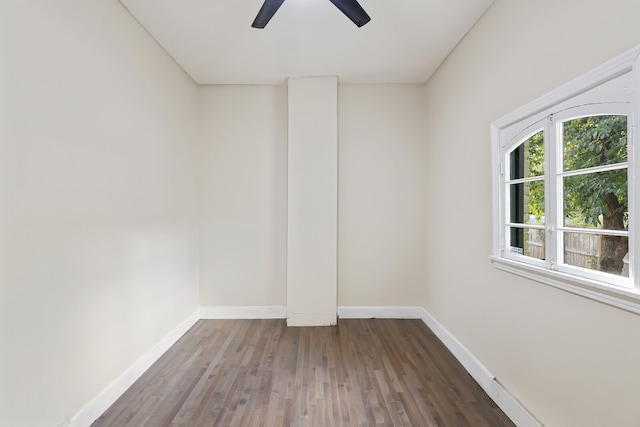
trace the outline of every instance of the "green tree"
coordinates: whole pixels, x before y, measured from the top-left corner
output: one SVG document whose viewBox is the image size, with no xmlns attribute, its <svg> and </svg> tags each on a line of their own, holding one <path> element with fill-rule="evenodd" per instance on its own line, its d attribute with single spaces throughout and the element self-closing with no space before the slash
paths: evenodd
<svg viewBox="0 0 640 427">
<path fill-rule="evenodd" d="M 540 131 L 529 138 L 526 142 L 528 146 L 530 176 L 544 176 L 544 132 Z M 529 213 L 535 217 L 538 223 L 545 216 L 544 181 L 534 181 L 529 183 Z"/>
<path fill-rule="evenodd" d="M 625 230 L 628 222 L 627 168 L 606 171 L 586 173 L 565 177 L 564 184 L 565 221 L 575 225 L 614 230 Z M 627 162 L 627 116 L 607 115 L 574 119 L 564 123 L 563 137 L 564 141 L 564 170 L 569 171 Z M 628 250 L 628 237 L 602 235 L 601 239 L 600 270 L 615 274 L 621 274 L 623 266 L 623 259 Z"/>
</svg>

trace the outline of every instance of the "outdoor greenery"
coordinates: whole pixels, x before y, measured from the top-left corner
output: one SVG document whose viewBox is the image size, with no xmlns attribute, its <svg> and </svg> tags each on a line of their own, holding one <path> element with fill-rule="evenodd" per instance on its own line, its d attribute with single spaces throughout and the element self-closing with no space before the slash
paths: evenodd
<svg viewBox="0 0 640 427">
<path fill-rule="evenodd" d="M 565 178 L 564 185 L 565 217 L 583 222 L 590 226 L 610 230 L 623 230 L 628 228 L 628 191 L 627 168 L 581 174 Z M 627 161 L 627 117 L 618 115 L 607 115 L 579 118 L 564 123 L 564 167 L 565 171 L 622 163 Z M 623 268 L 623 259 L 628 251 L 628 237 L 601 235 L 600 270 L 611 273 L 620 274 Z"/>
<path fill-rule="evenodd" d="M 625 229 L 628 209 L 627 196 L 627 168 L 610 171 L 583 174 L 565 178 L 565 215 L 571 218 L 580 218 L 594 227 L 618 230 Z M 564 122 L 564 170 L 568 171 L 627 162 L 627 116 L 591 116 Z"/>
<path fill-rule="evenodd" d="M 544 176 L 544 133 L 541 131 L 532 136 L 527 140 L 529 156 L 529 164 L 530 176 Z M 535 216 L 536 222 L 540 223 L 545 214 L 544 205 L 544 180 L 530 182 L 529 191 L 529 213 Z"/>
<path fill-rule="evenodd" d="M 564 226 L 613 230 L 626 230 L 628 226 L 628 198 L 627 171 L 626 167 L 603 171 L 582 170 L 601 166 L 621 164 L 627 161 L 627 117 L 618 115 L 600 115 L 573 119 L 563 123 L 563 171 L 576 171 L 576 174 L 564 178 Z M 601 235 L 600 270 L 620 275 L 623 267 L 623 259 L 628 250 L 628 238 L 623 236 L 613 236 Z M 542 130 L 527 139 L 529 177 L 544 176 L 544 136 Z M 544 215 L 544 181 L 536 180 L 529 183 L 529 214 L 534 216 L 539 224 Z"/>
</svg>

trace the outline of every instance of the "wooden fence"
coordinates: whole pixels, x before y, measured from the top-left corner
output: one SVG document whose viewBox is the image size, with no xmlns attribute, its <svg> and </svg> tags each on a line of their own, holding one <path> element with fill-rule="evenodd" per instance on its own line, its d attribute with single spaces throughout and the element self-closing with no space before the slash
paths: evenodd
<svg viewBox="0 0 640 427">
<path fill-rule="evenodd" d="M 569 233 L 565 233 L 564 263 L 569 265 L 596 270 L 600 270 L 601 236 L 593 234 Z M 529 229 L 524 251 L 525 255 L 542 260 L 545 259 L 545 251 L 544 230 L 534 229 Z M 624 267 L 620 275 L 629 277 L 628 253 L 624 260 Z"/>
<path fill-rule="evenodd" d="M 565 233 L 565 242 L 564 263 L 571 265 L 591 269 L 598 269 L 600 260 L 600 236 L 598 235 L 571 233 Z M 529 229 L 527 244 L 529 249 L 524 251 L 530 256 L 539 259 L 545 259 L 544 230 Z"/>
</svg>

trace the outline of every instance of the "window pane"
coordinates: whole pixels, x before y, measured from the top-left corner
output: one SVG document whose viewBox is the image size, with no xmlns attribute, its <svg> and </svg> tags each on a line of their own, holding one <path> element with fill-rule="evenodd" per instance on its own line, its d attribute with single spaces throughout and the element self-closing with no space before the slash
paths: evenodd
<svg viewBox="0 0 640 427">
<path fill-rule="evenodd" d="M 564 227 L 596 228 L 614 230 L 628 230 L 628 201 L 627 168 L 621 169 L 564 177 Z"/>
<path fill-rule="evenodd" d="M 509 153 L 509 160 L 510 180 L 544 175 L 544 144 L 543 131 L 540 131 L 529 138 Z"/>
<path fill-rule="evenodd" d="M 626 162 L 627 158 L 627 117 L 623 115 L 609 115 L 605 116 L 591 116 L 570 120 L 563 123 L 564 170 L 567 171 Z"/>
<path fill-rule="evenodd" d="M 509 251 L 512 254 L 525 256 L 542 260 L 545 260 L 545 234 L 544 230 L 515 227 L 509 227 L 510 240 Z"/>
<path fill-rule="evenodd" d="M 544 180 L 537 180 L 535 181 L 509 185 L 510 194 L 510 223 L 521 223 L 542 225 L 544 222 L 544 208 L 545 204 L 544 195 Z"/>
<path fill-rule="evenodd" d="M 573 233 L 564 233 L 564 263 L 570 265 L 628 277 L 629 273 L 628 246 L 628 238 L 624 236 L 613 236 L 593 234 Z"/>
</svg>

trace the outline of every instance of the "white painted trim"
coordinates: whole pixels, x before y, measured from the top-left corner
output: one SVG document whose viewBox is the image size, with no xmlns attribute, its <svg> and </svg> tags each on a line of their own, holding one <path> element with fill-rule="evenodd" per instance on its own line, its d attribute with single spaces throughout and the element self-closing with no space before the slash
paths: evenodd
<svg viewBox="0 0 640 427">
<path fill-rule="evenodd" d="M 498 257 L 490 257 L 494 265 L 497 269 L 521 276 L 540 283 L 545 284 L 578 295 L 625 310 L 636 314 L 640 314 L 640 294 L 634 290 L 630 290 L 603 285 L 597 282 L 560 272 L 546 269 L 523 263 Z"/>
<path fill-rule="evenodd" d="M 490 371 L 459 341 L 424 308 L 420 308 L 422 320 L 453 354 L 474 379 L 483 389 L 489 396 L 518 427 L 543 427 L 542 423 L 522 405 L 522 403 L 513 396 L 501 385 Z"/>
<path fill-rule="evenodd" d="M 200 310 L 198 309 L 183 321 L 175 328 L 165 336 L 139 359 L 106 387 L 102 392 L 86 405 L 72 417 L 69 423 L 69 427 L 82 427 L 89 426 L 99 417 L 137 380 L 176 342 L 200 319 Z"/>
<path fill-rule="evenodd" d="M 629 200 L 628 202 L 631 209 L 631 224 L 640 224 L 640 198 L 638 195 L 640 174 L 638 166 L 640 163 L 640 88 L 636 87 L 640 85 L 640 58 L 633 65 L 632 75 L 632 79 L 634 86 L 634 91 L 632 101 L 633 108 L 631 121 L 631 149 L 628 155 L 628 161 L 636 166 L 632 171 L 632 175 L 629 183 L 628 194 Z M 629 261 L 630 275 L 635 285 L 635 291 L 640 295 L 640 280 L 638 280 L 640 273 L 640 258 L 637 251 L 640 250 L 640 245 L 637 240 L 638 232 L 634 233 L 635 238 L 629 240 L 629 251 L 630 257 Z"/>
<path fill-rule="evenodd" d="M 337 317 L 335 312 L 333 313 L 293 313 L 287 316 L 287 326 L 292 327 L 301 327 L 324 326 L 335 326 L 337 323 Z"/>
<path fill-rule="evenodd" d="M 421 318 L 423 321 L 445 345 L 453 354 L 456 358 L 483 389 L 487 394 L 491 391 L 492 382 L 494 377 L 474 355 L 433 317 L 426 309 L 422 309 L 422 314 Z"/>
<path fill-rule="evenodd" d="M 553 106 L 580 94 L 630 71 L 640 55 L 640 46 L 636 46 L 603 64 L 548 93 L 524 106 L 508 114 L 493 122 L 491 126 L 497 129 L 503 129 L 525 118 L 530 117 Z"/>
<path fill-rule="evenodd" d="M 421 319 L 423 309 L 422 307 L 400 306 L 382 307 L 362 306 L 343 306 L 338 308 L 338 314 L 341 319 L 358 319 L 375 318 L 398 319 Z"/>
<path fill-rule="evenodd" d="M 287 317 L 286 312 L 286 306 L 213 306 L 209 307 L 200 307 L 200 318 L 203 319 L 284 319 Z"/>
<path fill-rule="evenodd" d="M 488 394 L 497 405 L 511 420 L 517 427 L 544 427 L 543 423 L 527 410 L 521 402 L 516 398 L 501 384 L 494 378 L 492 382 L 492 386 L 491 390 Z"/>
</svg>

